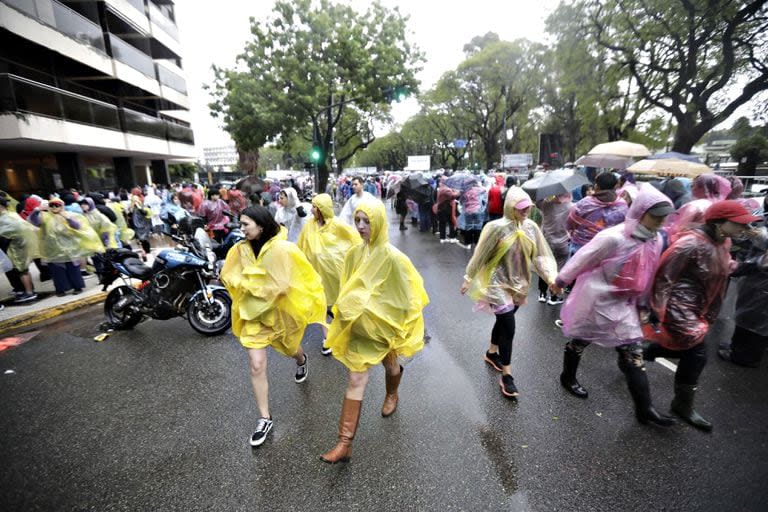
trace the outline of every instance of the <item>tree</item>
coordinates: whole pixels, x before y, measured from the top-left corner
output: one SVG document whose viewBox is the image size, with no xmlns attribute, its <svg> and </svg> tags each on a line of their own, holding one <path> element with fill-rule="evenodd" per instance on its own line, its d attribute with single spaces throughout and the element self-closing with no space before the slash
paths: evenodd
<svg viewBox="0 0 768 512">
<path fill-rule="evenodd" d="M 543 46 L 522 39 L 512 42 L 502 41 L 490 43 L 472 54 L 453 71 L 446 72 L 431 93 L 432 103 L 438 111 L 455 116 L 479 144 L 485 166 L 490 167 L 500 159 L 500 139 L 505 126 L 518 110 L 529 108 L 538 95 L 541 78 L 538 72 L 537 58 L 543 50 Z"/>
<path fill-rule="evenodd" d="M 168 165 L 168 169 L 170 177 L 175 181 L 189 181 L 193 179 L 195 174 L 198 170 L 198 166 L 193 163 L 181 163 L 177 164 L 172 164 Z"/>
<path fill-rule="evenodd" d="M 755 172 L 758 164 L 768 161 L 768 138 L 759 135 L 755 135 L 750 137 L 740 140 L 731 147 L 731 155 L 735 160 L 739 162 L 739 172 L 751 175 Z"/>
<path fill-rule="evenodd" d="M 234 69 L 214 68 L 215 76 L 211 114 L 220 119 L 241 150 L 253 151 L 283 135 L 304 131 L 310 126 L 310 142 L 320 145 L 323 155 L 330 155 L 334 130 L 339 126 L 349 129 L 357 125 L 356 142 L 350 135 L 350 156 L 373 142 L 372 132 L 361 129 L 375 119 L 387 120 L 389 108 L 381 88 L 402 85 L 415 92 L 418 84 L 415 75 L 423 58 L 419 50 L 408 43 L 405 36 L 407 19 L 396 9 L 388 10 L 375 1 L 362 15 L 346 5 L 326 0 L 277 0 L 270 20 L 261 22 L 251 19 L 252 39 L 238 58 L 238 67 Z M 319 188 L 324 188 L 328 173 L 327 160 L 319 164 Z M 341 125 L 352 99 L 358 120 Z"/>
<path fill-rule="evenodd" d="M 670 114 L 676 124 L 672 150 L 687 153 L 712 128 L 725 120 L 737 109 L 768 88 L 768 13 L 765 0 L 739 1 L 719 0 L 585 0 L 586 24 L 601 46 L 607 49 L 612 60 L 622 66 L 636 83 L 639 95 L 654 107 Z"/>
</svg>

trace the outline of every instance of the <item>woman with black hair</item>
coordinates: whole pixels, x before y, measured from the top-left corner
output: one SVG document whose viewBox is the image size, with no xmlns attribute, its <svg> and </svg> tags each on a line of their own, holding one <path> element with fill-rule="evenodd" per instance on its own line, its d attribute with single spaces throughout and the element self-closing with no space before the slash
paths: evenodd
<svg viewBox="0 0 768 512">
<path fill-rule="evenodd" d="M 228 253 L 221 274 L 221 279 L 232 297 L 232 330 L 248 353 L 251 381 L 260 416 L 256 429 L 250 439 L 250 446 L 259 446 L 264 442 L 273 425 L 268 402 L 267 357 L 266 348 L 270 346 L 278 352 L 296 360 L 295 383 L 305 382 L 307 375 L 307 357 L 300 346 L 306 326 L 311 323 L 325 323 L 326 301 L 320 277 L 297 246 L 287 241 L 287 230 L 276 223 L 269 210 L 261 206 L 250 206 L 243 211 L 240 217 L 241 226 L 246 239 L 233 246 Z"/>
</svg>

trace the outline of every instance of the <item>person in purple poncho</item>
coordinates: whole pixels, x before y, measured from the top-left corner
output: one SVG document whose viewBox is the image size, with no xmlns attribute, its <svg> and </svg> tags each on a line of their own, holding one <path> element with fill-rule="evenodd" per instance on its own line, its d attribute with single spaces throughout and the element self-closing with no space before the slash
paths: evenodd
<svg viewBox="0 0 768 512">
<path fill-rule="evenodd" d="M 628 212 L 625 222 L 601 231 L 572 257 L 560 272 L 551 288 L 552 293 L 560 294 L 565 285 L 575 280 L 575 285 L 561 310 L 562 327 L 564 334 L 572 339 L 566 345 L 560 382 L 567 391 L 580 398 L 587 398 L 588 394 L 576 379 L 576 373 L 584 349 L 592 343 L 608 347 L 615 347 L 618 353 L 618 366 L 625 375 L 630 393 L 634 401 L 637 419 L 644 424 L 649 423 L 665 427 L 674 424 L 674 420 L 657 412 L 652 404 L 643 356 L 640 306 L 647 308 L 652 281 L 662 250 L 662 238 L 658 232 L 666 216 L 674 210 L 669 198 L 649 185 L 642 187 Z"/>
<path fill-rule="evenodd" d="M 628 208 L 626 202 L 616 194 L 616 189 L 618 182 L 616 176 L 608 171 L 596 176 L 594 194 L 586 197 L 577 202 L 571 210 L 566 223 L 566 227 L 569 233 L 571 242 L 570 251 L 571 255 L 592 240 L 596 234 L 605 229 L 623 222 Z"/>
</svg>

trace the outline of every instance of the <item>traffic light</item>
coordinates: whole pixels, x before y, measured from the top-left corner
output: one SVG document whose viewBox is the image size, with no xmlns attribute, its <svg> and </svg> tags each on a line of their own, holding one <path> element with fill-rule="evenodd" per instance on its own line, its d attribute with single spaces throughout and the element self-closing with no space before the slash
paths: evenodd
<svg viewBox="0 0 768 512">
<path fill-rule="evenodd" d="M 315 164 L 319 164 L 325 160 L 324 155 L 323 149 L 317 146 L 313 146 L 310 152 L 310 160 Z"/>
<path fill-rule="evenodd" d="M 388 103 L 392 103 L 393 101 L 400 102 L 404 101 L 410 94 L 410 90 L 408 86 L 402 85 L 397 85 L 384 88 L 383 91 L 385 99 Z"/>
</svg>

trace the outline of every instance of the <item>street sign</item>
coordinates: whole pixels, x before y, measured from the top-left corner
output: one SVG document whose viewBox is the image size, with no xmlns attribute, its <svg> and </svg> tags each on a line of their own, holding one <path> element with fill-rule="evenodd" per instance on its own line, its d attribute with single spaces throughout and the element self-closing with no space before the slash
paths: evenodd
<svg viewBox="0 0 768 512">
<path fill-rule="evenodd" d="M 454 147 L 457 148 L 465 148 L 467 144 L 467 141 L 463 139 L 456 139 L 454 142 Z"/>
<path fill-rule="evenodd" d="M 526 167 L 533 164 L 533 154 L 525 154 L 507 154 L 503 155 L 502 167 L 508 168 L 509 167 Z"/>
</svg>

